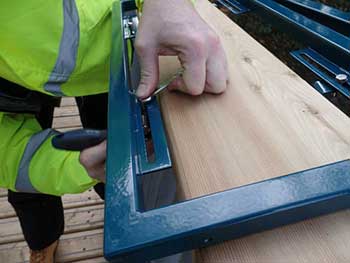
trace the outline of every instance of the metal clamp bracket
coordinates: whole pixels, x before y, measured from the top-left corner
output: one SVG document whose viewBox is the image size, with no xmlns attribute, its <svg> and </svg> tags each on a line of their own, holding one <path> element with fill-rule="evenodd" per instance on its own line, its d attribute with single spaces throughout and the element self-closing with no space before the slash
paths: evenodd
<svg viewBox="0 0 350 263">
<path fill-rule="evenodd" d="M 318 76 L 331 87 L 350 99 L 350 73 L 324 57 L 315 51 L 310 48 L 300 50 L 291 52 L 291 55 L 297 60 Z M 326 88 L 327 92 L 327 93 L 331 91 Z"/>
</svg>

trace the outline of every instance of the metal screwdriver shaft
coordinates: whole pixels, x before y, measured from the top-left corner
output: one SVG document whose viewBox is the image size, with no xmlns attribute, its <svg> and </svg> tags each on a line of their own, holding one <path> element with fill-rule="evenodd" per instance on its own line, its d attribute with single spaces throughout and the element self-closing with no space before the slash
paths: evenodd
<svg viewBox="0 0 350 263">
<path fill-rule="evenodd" d="M 168 87 L 170 83 L 178 77 L 182 75 L 184 71 L 184 70 L 182 67 L 181 69 L 177 71 L 177 73 L 167 80 L 167 81 L 160 85 L 159 86 L 154 92 L 153 94 L 148 97 L 144 99 L 139 100 L 144 103 L 151 101 L 153 97 L 154 97 L 160 93 Z"/>
</svg>

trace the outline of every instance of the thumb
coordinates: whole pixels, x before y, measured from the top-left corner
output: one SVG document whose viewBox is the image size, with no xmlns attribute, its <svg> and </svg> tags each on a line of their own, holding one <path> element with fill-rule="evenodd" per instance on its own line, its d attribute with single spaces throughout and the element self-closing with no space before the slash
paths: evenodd
<svg viewBox="0 0 350 263">
<path fill-rule="evenodd" d="M 158 55 L 156 51 L 154 50 L 149 49 L 144 52 L 142 52 L 142 56 L 140 53 L 139 59 L 141 70 L 141 75 L 140 82 L 138 88 L 136 92 L 137 97 L 142 98 L 146 98 L 151 95 L 156 88 L 157 85 L 159 80 L 159 68 Z"/>
<path fill-rule="evenodd" d="M 105 162 L 106 156 L 107 141 L 106 140 L 96 146 L 91 147 L 86 149 L 81 152 L 80 157 L 80 161 L 85 167 L 90 168 Z"/>
</svg>

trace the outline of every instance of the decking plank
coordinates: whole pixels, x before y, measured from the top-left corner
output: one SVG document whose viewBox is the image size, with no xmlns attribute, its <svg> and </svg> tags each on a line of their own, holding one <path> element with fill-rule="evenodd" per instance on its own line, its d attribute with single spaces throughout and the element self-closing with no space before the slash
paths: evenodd
<svg viewBox="0 0 350 263">
<path fill-rule="evenodd" d="M 76 102 L 74 97 L 65 97 L 63 98 L 62 99 L 60 105 L 60 107 L 71 106 L 77 105 L 76 104 Z"/>
<path fill-rule="evenodd" d="M 78 232 L 79 233 L 66 234 L 61 237 L 58 248 L 56 254 L 56 258 L 57 262 L 69 262 L 81 260 L 85 260 L 90 258 L 94 259 L 103 256 L 103 229 L 97 229 L 97 230 Z M 29 258 L 29 250 L 25 242 L 14 242 L 16 243 L 11 243 L 0 245 L 0 262 L 28 262 Z"/>
<path fill-rule="evenodd" d="M 93 206 L 88 206 L 69 209 L 65 209 L 65 234 L 97 229 L 103 227 L 104 209 L 104 205 L 97 205 Z M 0 220 L 0 227 L 1 231 L 0 240 L 0 245 L 13 242 L 24 241 L 24 238 L 20 226 L 18 219 L 16 217 L 13 217 Z"/>
<path fill-rule="evenodd" d="M 0 197 L 8 196 L 7 195 L 7 191 L 9 190 L 2 188 L 0 188 Z"/>
<path fill-rule="evenodd" d="M 65 209 L 81 207 L 94 205 L 103 204 L 103 200 L 99 197 L 93 189 L 91 189 L 82 194 L 68 195 L 63 196 L 63 205 Z M 16 216 L 14 211 L 10 204 L 9 204 L 7 200 L 7 196 L 0 198 L 0 219 L 12 217 Z"/>
<path fill-rule="evenodd" d="M 74 116 L 70 116 L 58 117 L 54 118 L 52 127 L 55 128 L 65 128 L 74 127 L 78 127 L 82 126 L 79 114 Z"/>
<path fill-rule="evenodd" d="M 67 106 L 63 107 L 55 108 L 54 115 L 54 117 L 60 117 L 75 116 L 79 115 L 79 111 L 77 107 L 78 106 Z"/>
</svg>

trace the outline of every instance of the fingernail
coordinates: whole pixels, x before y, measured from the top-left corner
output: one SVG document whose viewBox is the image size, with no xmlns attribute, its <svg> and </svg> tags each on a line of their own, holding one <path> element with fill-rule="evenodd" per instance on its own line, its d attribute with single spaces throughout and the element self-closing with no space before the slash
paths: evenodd
<svg viewBox="0 0 350 263">
<path fill-rule="evenodd" d="M 140 85 L 137 90 L 136 92 L 136 96 L 140 98 L 143 98 L 147 96 L 147 89 L 145 85 Z"/>
</svg>

